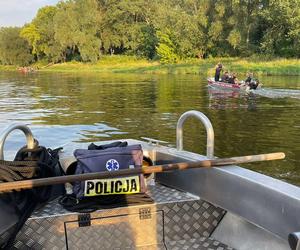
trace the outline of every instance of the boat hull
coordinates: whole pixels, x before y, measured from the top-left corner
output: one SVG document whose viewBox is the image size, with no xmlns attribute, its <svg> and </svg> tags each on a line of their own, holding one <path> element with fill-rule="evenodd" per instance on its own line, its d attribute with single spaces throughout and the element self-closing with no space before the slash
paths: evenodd
<svg viewBox="0 0 300 250">
<path fill-rule="evenodd" d="M 222 82 L 217 82 L 210 78 L 209 80 L 208 78 L 208 86 L 214 88 L 225 90 L 236 91 L 247 91 L 250 89 L 245 85 L 233 84 Z"/>
<path fill-rule="evenodd" d="M 147 200 L 127 197 L 125 204 L 106 208 L 101 207 L 96 211 L 88 211 L 82 214 L 68 211 L 59 205 L 57 200 L 53 200 L 36 210 L 27 221 L 18 235 L 14 244 L 14 249 L 155 249 L 230 249 L 234 248 L 243 250 L 262 249 L 289 249 L 287 239 L 289 235 L 296 235 L 296 244 L 300 243 L 300 231 L 300 188 L 258 173 L 237 166 L 233 165 L 225 167 L 197 168 L 181 171 L 158 173 L 148 179 L 149 188 Z M 157 140 L 145 141 L 126 139 L 129 145 L 141 144 L 143 150 L 143 154 L 151 159 L 154 165 L 159 165 L 198 161 L 214 158 L 214 133 L 211 123 L 205 115 L 197 111 L 188 111 L 179 118 L 177 126 L 177 148 L 166 147 L 159 144 Z M 182 135 L 183 121 L 192 116 L 198 118 L 205 126 L 207 133 L 207 145 L 206 156 L 183 150 Z M 89 143 L 73 143 L 64 146 L 64 151 L 60 153 L 60 160 L 62 165 L 71 156 L 75 149 L 87 147 Z M 5 242 L 8 233 L 4 232 L 0 237 L 0 242 Z M 115 141 L 103 141 L 96 144 L 107 144 Z"/>
<path fill-rule="evenodd" d="M 300 221 L 296 215 L 299 214 L 300 200 L 299 188 L 252 171 L 235 166 L 218 168 L 204 169 L 193 169 L 184 171 L 156 174 L 156 186 L 149 186 L 149 196 L 154 200 L 154 204 L 144 204 L 108 209 L 101 209 L 89 214 L 90 222 L 85 226 L 80 226 L 81 215 L 77 213 L 71 213 L 64 209 L 54 200 L 33 214 L 27 222 L 17 238 L 15 245 L 21 250 L 27 245 L 34 244 L 35 249 L 52 249 L 56 248 L 65 249 L 120 249 L 124 246 L 128 249 L 182 249 L 187 246 L 191 249 L 198 245 L 204 245 L 211 249 L 258 249 L 288 249 L 287 237 L 289 233 L 295 232 L 300 227 Z M 141 144 L 145 155 L 153 159 L 154 164 L 163 164 L 207 159 L 206 156 L 172 148 L 136 140 L 126 140 L 131 144 Z M 66 147 L 64 154 L 68 155 L 80 145 L 74 144 L 71 148 Z M 246 239 L 250 241 L 246 245 L 242 244 Z M 104 243 L 106 238 L 111 240 Z M 106 237 L 98 237 L 105 234 Z"/>
</svg>

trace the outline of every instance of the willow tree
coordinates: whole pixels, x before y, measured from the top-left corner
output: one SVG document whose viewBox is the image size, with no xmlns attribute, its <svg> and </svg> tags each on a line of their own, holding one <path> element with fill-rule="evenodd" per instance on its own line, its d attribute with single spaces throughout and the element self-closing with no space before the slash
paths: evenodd
<svg viewBox="0 0 300 250">
<path fill-rule="evenodd" d="M 152 25 L 152 19 L 151 15 L 154 13 L 152 1 L 148 0 L 124 0 L 120 1 L 112 0 L 103 1 L 99 1 L 100 10 L 103 10 L 104 18 L 100 33 L 101 37 L 103 51 L 107 53 L 126 53 L 147 55 L 152 58 L 156 40 L 153 36 L 155 32 Z"/>
<path fill-rule="evenodd" d="M 62 53 L 63 49 L 60 45 L 55 39 L 54 18 L 57 12 L 57 7 L 53 6 L 45 6 L 47 7 L 40 8 L 36 16 L 31 23 L 24 26 L 21 32 L 21 37 L 25 38 L 33 48 L 32 53 L 39 59 L 45 58 L 50 61 L 54 61 L 55 62 L 61 60 Z"/>
<path fill-rule="evenodd" d="M 96 61 L 100 55 L 100 48 L 101 42 L 99 32 L 102 25 L 102 20 L 101 11 L 96 0 L 71 0 L 64 2 L 60 2 L 58 5 L 58 10 L 54 20 L 55 39 L 61 46 L 65 48 L 66 54 L 69 49 L 74 54 L 78 52 L 82 61 Z"/>
<path fill-rule="evenodd" d="M 0 28 L 0 60 L 1 64 L 3 64 L 25 66 L 29 64 L 33 61 L 33 57 L 31 53 L 31 47 L 26 40 L 21 37 L 20 36 L 20 30 L 22 29 L 15 27 L 6 27 L 8 28 L 2 27 L 4 28 Z"/>
</svg>

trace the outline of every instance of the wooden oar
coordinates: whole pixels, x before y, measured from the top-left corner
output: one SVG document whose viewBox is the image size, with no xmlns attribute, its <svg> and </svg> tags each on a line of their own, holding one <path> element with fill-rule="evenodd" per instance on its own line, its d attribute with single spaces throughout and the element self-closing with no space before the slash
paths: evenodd
<svg viewBox="0 0 300 250">
<path fill-rule="evenodd" d="M 280 152 L 278 153 L 273 153 L 256 155 L 252 155 L 239 157 L 225 158 L 221 158 L 209 160 L 205 160 L 192 162 L 188 162 L 169 164 L 160 165 L 143 167 L 144 168 L 128 169 L 110 172 L 108 171 L 104 172 L 90 173 L 83 174 L 62 176 L 28 180 L 9 182 L 0 183 L 0 192 L 6 192 L 14 190 L 29 189 L 42 186 L 60 184 L 69 182 L 80 181 L 95 179 L 115 178 L 117 177 L 134 175 L 141 174 L 146 174 L 157 173 L 176 170 L 182 170 L 194 168 L 205 168 L 217 166 L 224 166 L 236 164 L 265 161 L 283 159 L 285 158 L 285 154 Z"/>
</svg>

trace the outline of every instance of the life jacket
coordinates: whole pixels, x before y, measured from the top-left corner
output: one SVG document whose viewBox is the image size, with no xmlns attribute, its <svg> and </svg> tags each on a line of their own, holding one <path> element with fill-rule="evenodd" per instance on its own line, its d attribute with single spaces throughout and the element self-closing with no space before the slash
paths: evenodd
<svg viewBox="0 0 300 250">
<path fill-rule="evenodd" d="M 252 79 L 249 75 L 245 81 L 245 83 L 249 83 L 253 80 Z"/>
<path fill-rule="evenodd" d="M 250 90 L 251 89 L 256 89 L 258 85 L 258 81 L 255 79 L 253 77 L 249 83 Z"/>
</svg>

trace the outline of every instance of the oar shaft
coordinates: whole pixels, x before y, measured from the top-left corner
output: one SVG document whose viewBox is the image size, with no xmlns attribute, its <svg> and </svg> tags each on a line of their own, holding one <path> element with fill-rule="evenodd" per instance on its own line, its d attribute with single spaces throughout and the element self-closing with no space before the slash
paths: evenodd
<svg viewBox="0 0 300 250">
<path fill-rule="evenodd" d="M 210 160 L 206 160 L 191 162 L 186 162 L 180 163 L 159 165 L 133 169 L 126 169 L 117 171 L 109 172 L 88 173 L 84 174 L 61 176 L 45 178 L 10 182 L 0 183 L 0 192 L 6 192 L 14 190 L 25 189 L 29 189 L 42 186 L 51 185 L 61 184 L 69 182 L 90 180 L 91 179 L 100 179 L 113 178 L 132 175 L 157 173 L 176 170 L 182 170 L 194 168 L 206 168 L 216 166 L 224 166 L 236 164 L 264 161 L 283 159 L 286 155 L 283 153 L 271 153 L 269 154 L 253 155 L 247 156 L 227 158 L 222 158 Z"/>
</svg>

